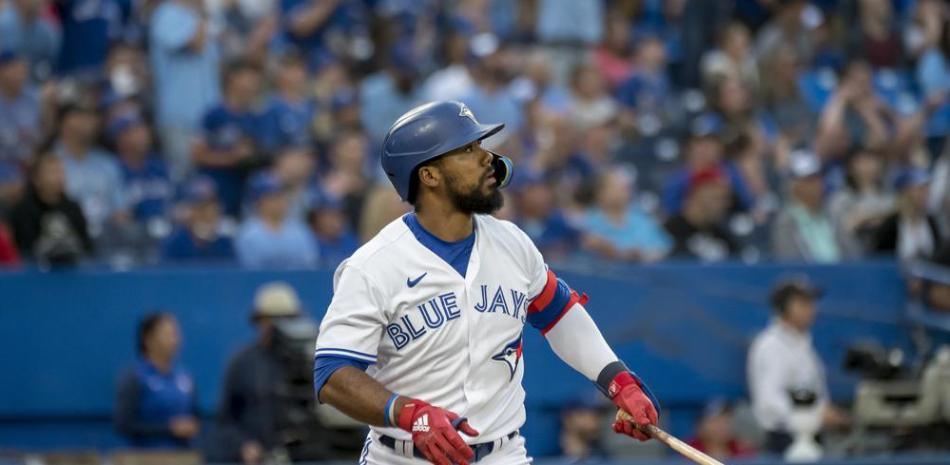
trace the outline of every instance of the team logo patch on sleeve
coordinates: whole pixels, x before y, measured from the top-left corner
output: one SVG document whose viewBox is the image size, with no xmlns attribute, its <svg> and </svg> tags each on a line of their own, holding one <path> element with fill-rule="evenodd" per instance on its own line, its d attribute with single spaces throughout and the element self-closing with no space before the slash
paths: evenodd
<svg viewBox="0 0 950 465">
<path fill-rule="evenodd" d="M 522 348 L 523 332 L 513 341 L 507 344 L 502 350 L 502 351 L 492 356 L 493 360 L 504 362 L 510 370 L 510 377 L 509 381 L 513 380 L 514 373 L 516 372 L 522 356 Z"/>
</svg>

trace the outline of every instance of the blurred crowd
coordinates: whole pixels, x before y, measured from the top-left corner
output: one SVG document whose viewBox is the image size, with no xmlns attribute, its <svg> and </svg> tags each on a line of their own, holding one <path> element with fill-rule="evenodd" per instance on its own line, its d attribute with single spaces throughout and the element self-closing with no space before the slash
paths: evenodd
<svg viewBox="0 0 950 465">
<path fill-rule="evenodd" d="M 515 160 L 515 174 L 499 216 L 520 224 L 552 262 L 586 257 L 635 262 L 671 259 L 756 261 L 774 259 L 827 263 L 880 255 L 904 259 L 927 258 L 941 251 L 950 232 L 950 98 L 950 6 L 939 0 L 57 0 L 0 0 L 0 263 L 51 266 L 90 262 L 121 268 L 166 262 L 236 262 L 249 267 L 332 267 L 410 206 L 400 202 L 379 166 L 380 141 L 395 118 L 416 105 L 436 99 L 461 99 L 482 122 L 504 122 L 507 129 L 485 142 Z"/>
</svg>

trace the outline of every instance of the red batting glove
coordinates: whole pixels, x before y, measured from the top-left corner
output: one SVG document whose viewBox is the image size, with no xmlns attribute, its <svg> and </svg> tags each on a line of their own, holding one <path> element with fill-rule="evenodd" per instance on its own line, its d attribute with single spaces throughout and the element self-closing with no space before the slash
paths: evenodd
<svg viewBox="0 0 950 465">
<path fill-rule="evenodd" d="M 651 438 L 637 428 L 637 425 L 657 425 L 658 416 L 655 406 L 644 392 L 638 380 L 630 372 L 621 372 L 611 381 L 608 387 L 608 395 L 618 408 L 626 412 L 633 418 L 635 422 L 616 420 L 613 426 L 615 432 L 631 436 L 641 441 L 645 441 Z"/>
<path fill-rule="evenodd" d="M 474 457 L 473 451 L 462 439 L 456 429 L 456 424 L 459 431 L 473 437 L 480 434 L 465 421 L 458 422 L 459 416 L 449 411 L 416 399 L 412 399 L 401 408 L 398 415 L 398 426 L 402 429 L 411 433 L 414 446 L 423 453 L 427 460 L 437 465 L 469 465 L 468 461 Z"/>
</svg>

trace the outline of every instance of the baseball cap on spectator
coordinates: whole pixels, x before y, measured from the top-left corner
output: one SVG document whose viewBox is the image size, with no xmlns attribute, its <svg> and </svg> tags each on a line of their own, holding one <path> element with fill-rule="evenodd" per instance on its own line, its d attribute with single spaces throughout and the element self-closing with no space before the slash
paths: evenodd
<svg viewBox="0 0 950 465">
<path fill-rule="evenodd" d="M 284 318 L 297 316 L 301 314 L 301 303 L 297 294 L 293 287 L 287 283 L 282 281 L 275 281 L 263 285 L 259 287 L 255 294 L 254 303 L 251 318 L 252 322 L 256 322 L 263 318 Z"/>
<path fill-rule="evenodd" d="M 114 141 L 126 131 L 139 126 L 145 124 L 141 117 L 138 115 L 133 113 L 131 114 L 126 114 L 116 117 L 108 124 L 106 132 L 109 140 Z"/>
<path fill-rule="evenodd" d="M 359 103 L 359 98 L 358 94 L 354 89 L 347 87 L 336 90 L 332 96 L 331 101 L 332 111 L 336 112 L 342 109 L 350 107 Z"/>
<path fill-rule="evenodd" d="M 791 153 L 789 159 L 789 173 L 792 179 L 802 179 L 822 174 L 822 169 L 821 163 L 816 155 L 808 151 L 802 150 L 796 150 Z"/>
<path fill-rule="evenodd" d="M 180 200 L 182 203 L 193 204 L 217 199 L 217 189 L 216 185 L 212 179 L 206 176 L 198 176 L 189 181 L 182 190 Z"/>
<path fill-rule="evenodd" d="M 720 168 L 715 166 L 695 171 L 690 175 L 687 186 L 687 196 L 699 188 L 710 184 L 726 182 L 727 178 L 726 173 Z"/>
<path fill-rule="evenodd" d="M 469 47 L 469 55 L 471 59 L 480 60 L 492 55 L 500 49 L 500 43 L 498 37 L 492 33 L 486 32 L 475 35 L 471 40 Z"/>
<path fill-rule="evenodd" d="M 285 187 L 279 178 L 273 173 L 269 171 L 261 171 L 254 174 L 248 182 L 248 194 L 249 200 L 254 204 L 266 196 L 285 192 Z"/>
<path fill-rule="evenodd" d="M 923 169 L 914 167 L 903 169 L 895 178 L 894 181 L 894 189 L 901 192 L 906 189 L 923 185 L 930 183 L 932 179 L 930 173 Z"/>
<path fill-rule="evenodd" d="M 400 73 L 405 75 L 414 76 L 419 73 L 419 63 L 412 42 L 408 40 L 402 40 L 395 43 L 389 50 L 389 62 L 392 67 Z"/>
</svg>

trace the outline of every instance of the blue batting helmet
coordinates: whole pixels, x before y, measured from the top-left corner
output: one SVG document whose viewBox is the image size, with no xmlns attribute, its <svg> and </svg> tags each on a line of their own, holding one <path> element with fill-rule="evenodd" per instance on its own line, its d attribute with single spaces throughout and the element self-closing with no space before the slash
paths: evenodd
<svg viewBox="0 0 950 465">
<path fill-rule="evenodd" d="M 385 136 L 381 161 L 383 168 L 402 199 L 411 203 L 415 194 L 411 188 L 416 168 L 425 162 L 495 134 L 503 129 L 504 124 L 480 124 L 466 104 L 455 101 L 438 101 L 418 106 L 398 118 Z M 493 163 L 499 187 L 505 187 L 511 176 L 511 161 L 505 157 L 492 153 L 494 157 Z"/>
</svg>

